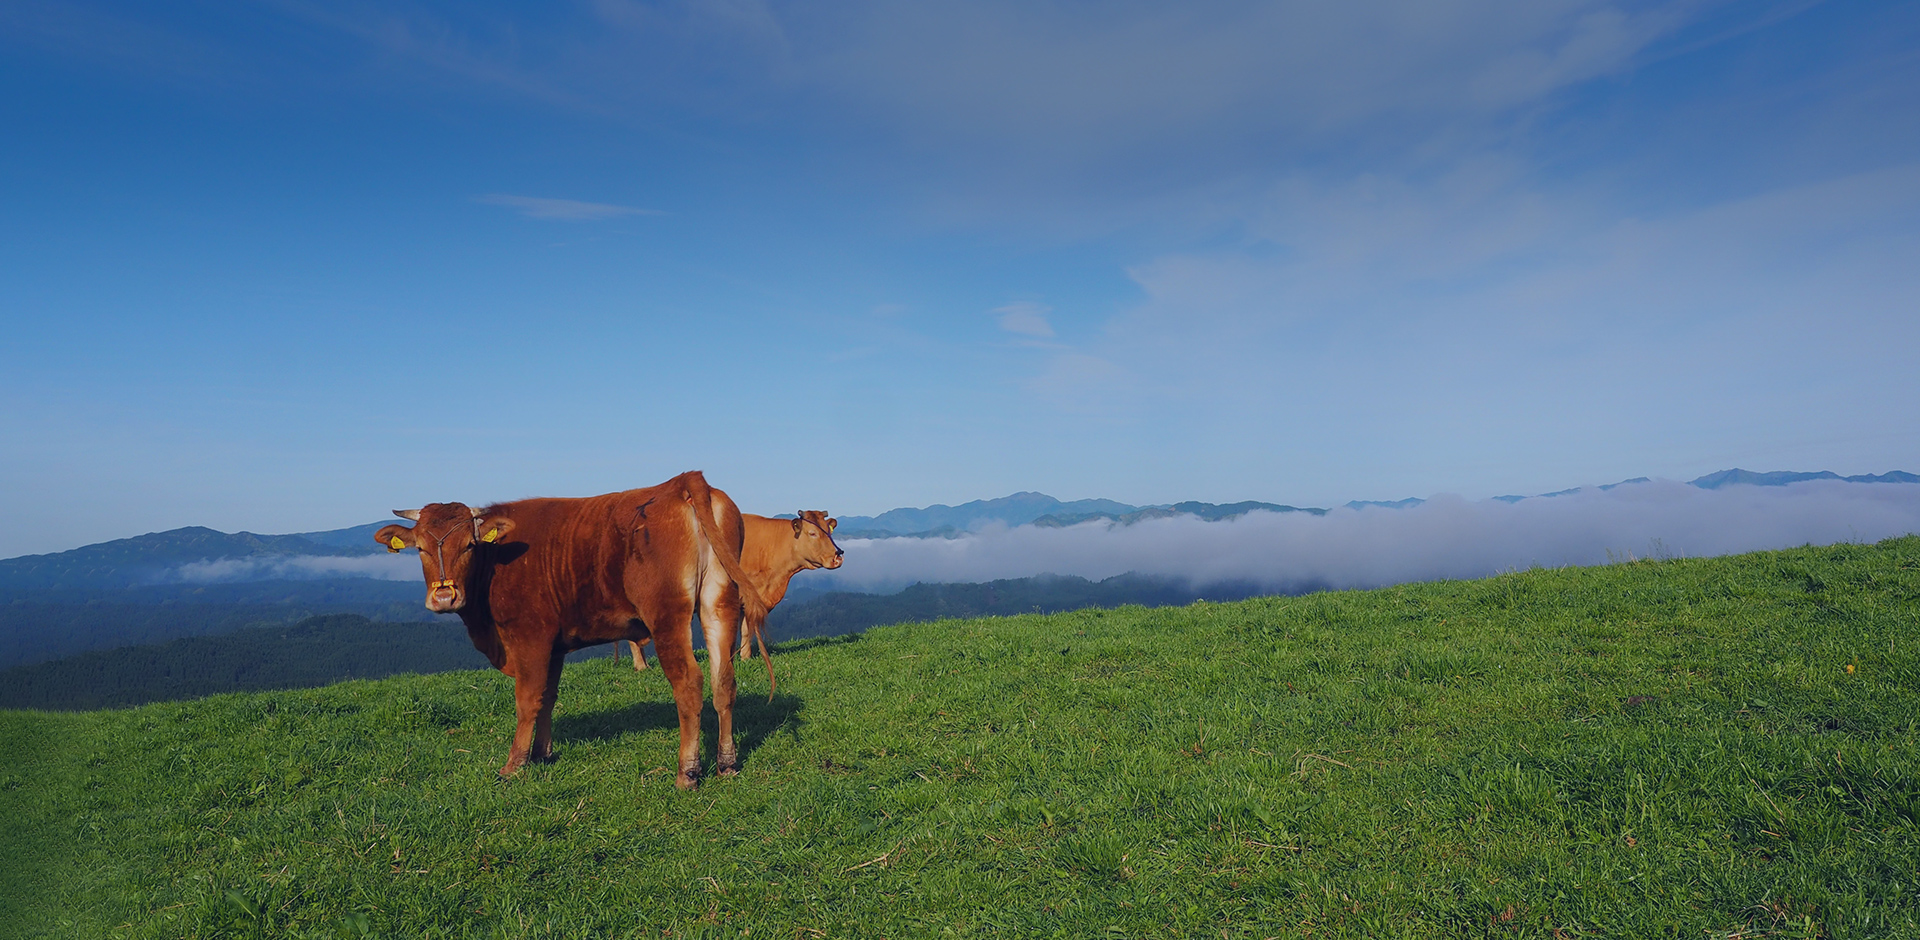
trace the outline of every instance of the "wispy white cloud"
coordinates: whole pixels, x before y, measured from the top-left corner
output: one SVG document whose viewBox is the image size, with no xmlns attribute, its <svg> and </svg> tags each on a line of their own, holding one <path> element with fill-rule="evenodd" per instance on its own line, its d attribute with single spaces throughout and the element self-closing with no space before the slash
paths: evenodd
<svg viewBox="0 0 1920 940">
<path fill-rule="evenodd" d="M 1800 545 L 1875 540 L 1920 531 L 1920 485 L 1808 482 L 1782 487 L 1734 486 L 1710 491 L 1671 481 L 1655 481 L 1512 503 L 1440 495 L 1412 508 L 1338 508 L 1322 516 L 1257 512 L 1233 520 L 1210 523 L 1188 516 L 1143 521 L 1130 526 L 1094 522 L 1068 528 L 996 528 L 955 539 L 843 540 L 846 558 L 842 569 L 802 574 L 815 585 L 844 590 L 891 591 L 915 582 L 976 582 L 1049 573 L 1099 579 L 1129 572 L 1185 579 L 1195 584 L 1251 583 L 1273 591 L 1362 588 L 1425 580 L 1484 577 L 1507 569 L 1597 564 L 1630 556 L 1711 556 Z"/>
<path fill-rule="evenodd" d="M 1056 334 L 1048 318 L 1051 307 L 1033 301 L 1017 301 L 991 310 L 997 318 L 998 323 L 1003 330 L 1020 335 L 1042 338 L 1051 338 Z"/>
<path fill-rule="evenodd" d="M 1724 461 L 1904 464 L 1920 436 L 1891 406 L 1917 387 L 1899 352 L 1920 343 L 1920 323 L 1910 315 L 1920 271 L 1907 262 L 1920 247 L 1920 164 L 1892 167 L 1639 217 L 1578 193 L 1537 191 L 1518 182 L 1524 171 L 1489 160 L 1424 183 L 1361 176 L 1340 185 L 1283 184 L 1254 212 L 1253 231 L 1273 246 L 1170 253 L 1130 270 L 1144 297 L 1072 348 L 1033 365 L 1032 386 L 1065 411 L 1109 414 L 1155 426 L 1187 447 L 1275 432 L 1304 443 L 1280 461 L 1254 466 L 1230 489 L 1261 493 L 1274 476 L 1340 478 L 1361 492 L 1404 488 L 1410 475 L 1387 470 L 1419 462 L 1426 485 L 1507 487 L 1488 471 L 1556 457 L 1555 473 L 1626 477 L 1660 466 L 1705 471 Z"/>
<path fill-rule="evenodd" d="M 620 205 L 560 199 L 501 194 L 489 194 L 474 197 L 474 201 L 485 204 L 501 206 L 517 210 L 526 217 L 547 220 L 572 221 L 593 221 L 637 215 L 662 215 L 662 211 Z"/>
<path fill-rule="evenodd" d="M 412 552 L 394 555 L 338 556 L 280 556 L 214 559 L 185 564 L 171 570 L 159 579 L 165 583 L 221 583 L 272 580 L 310 580 L 334 578 L 367 578 L 396 581 L 418 580 L 421 576 L 419 562 Z"/>
</svg>

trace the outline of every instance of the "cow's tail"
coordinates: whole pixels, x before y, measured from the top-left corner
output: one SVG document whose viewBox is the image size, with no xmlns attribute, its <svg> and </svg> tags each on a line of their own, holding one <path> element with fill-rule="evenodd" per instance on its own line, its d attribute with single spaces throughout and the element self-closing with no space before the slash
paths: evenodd
<svg viewBox="0 0 1920 940">
<path fill-rule="evenodd" d="M 763 631 L 769 608 L 759 590 L 746 575 L 736 549 L 722 538 L 714 521 L 712 490 L 701 471 L 690 471 L 682 475 L 701 533 L 728 576 L 736 585 L 743 609 L 743 627 L 749 636 L 757 639 L 769 679 L 769 702 L 777 685 Z M 709 655 L 733 655 L 733 649 L 709 651 Z"/>
</svg>

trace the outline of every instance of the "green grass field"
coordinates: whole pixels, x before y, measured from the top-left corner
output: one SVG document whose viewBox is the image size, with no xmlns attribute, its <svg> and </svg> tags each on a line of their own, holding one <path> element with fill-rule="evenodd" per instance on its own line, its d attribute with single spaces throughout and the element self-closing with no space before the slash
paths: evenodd
<svg viewBox="0 0 1920 940">
<path fill-rule="evenodd" d="M 1920 937 L 1920 537 L 1869 545 L 1515 573 L 1489 579 L 1152 610 L 1142 608 L 909 625 L 779 649 L 780 692 L 768 704 L 764 676 L 742 669 L 743 774 L 682 795 L 671 786 L 676 730 L 665 680 L 606 659 L 568 668 L 556 720 L 557 761 L 498 781 L 513 718 L 508 679 L 492 672 L 457 672 L 77 714 L 0 713 L 10 759 L 0 773 L 7 851 L 0 877 L 0 929 L 20 937 L 1414 937 Z"/>
</svg>

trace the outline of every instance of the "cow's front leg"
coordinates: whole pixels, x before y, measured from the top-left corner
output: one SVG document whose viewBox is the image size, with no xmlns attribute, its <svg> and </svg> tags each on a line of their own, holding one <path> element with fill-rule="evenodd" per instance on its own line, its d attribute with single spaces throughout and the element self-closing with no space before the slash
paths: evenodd
<svg viewBox="0 0 1920 940">
<path fill-rule="evenodd" d="M 644 641 L 636 640 L 629 640 L 633 664 L 636 671 L 645 671 L 649 668 L 644 653 Z"/>
<path fill-rule="evenodd" d="M 533 761 L 552 761 L 552 715 L 557 703 L 557 696 L 565 660 L 565 654 L 557 651 L 550 654 L 545 685 L 536 720 L 534 740 L 530 757 Z"/>
<path fill-rule="evenodd" d="M 507 762 L 498 772 L 504 777 L 516 774 L 531 756 L 537 728 L 542 722 L 543 712 L 549 716 L 553 699 L 548 690 L 550 676 L 557 679 L 557 671 L 550 668 L 553 660 L 557 655 L 550 647 L 510 663 L 515 680 L 516 715 L 517 721 L 515 737 Z"/>
</svg>

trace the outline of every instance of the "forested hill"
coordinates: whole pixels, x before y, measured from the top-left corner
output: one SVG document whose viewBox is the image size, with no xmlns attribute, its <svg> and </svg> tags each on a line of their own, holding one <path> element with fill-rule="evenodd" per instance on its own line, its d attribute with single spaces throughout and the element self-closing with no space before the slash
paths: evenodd
<svg viewBox="0 0 1920 940">
<path fill-rule="evenodd" d="M 135 646 L 89 652 L 13 668 L 0 673 L 0 708 L 87 709 L 202 696 L 224 692 L 317 686 L 346 679 L 488 667 L 453 616 L 418 623 L 417 586 L 408 585 L 412 598 L 405 615 L 416 622 L 385 622 L 356 615 L 317 616 L 290 623 L 288 608 L 149 605 L 117 609 Z M 1234 600 L 1254 595 L 1253 587 L 1216 586 L 1197 592 L 1176 581 L 1127 575 L 1096 582 L 1074 577 L 1043 577 L 974 584 L 918 584 L 891 596 L 833 593 L 785 603 L 774 610 L 767 632 L 774 642 L 843 635 L 885 624 L 1140 605 L 1149 607 L 1183 605 L 1196 600 Z M 176 611 L 209 627 L 188 638 L 167 632 L 181 625 L 163 618 Z M 604 645 L 577 652 L 570 659 L 620 655 L 624 651 Z"/>
<path fill-rule="evenodd" d="M 22 593 L 0 603 L 0 669 L 89 651 L 225 633 L 256 625 L 283 625 L 319 614 L 354 613 L 385 621 L 418 622 L 433 619 L 422 604 L 421 584 L 363 579 L 275 581 L 209 585 L 169 585 L 114 591 L 65 590 Z"/>
<path fill-rule="evenodd" d="M 220 636 L 189 637 L 158 644 L 86 653 L 60 660 L 0 672 L 0 708 L 92 709 L 198 697 L 227 692 L 314 687 L 352 679 L 489 667 L 483 655 L 476 652 L 459 622 L 391 623 L 350 614 L 313 617 L 297 623 L 237 630 Z"/>
</svg>

